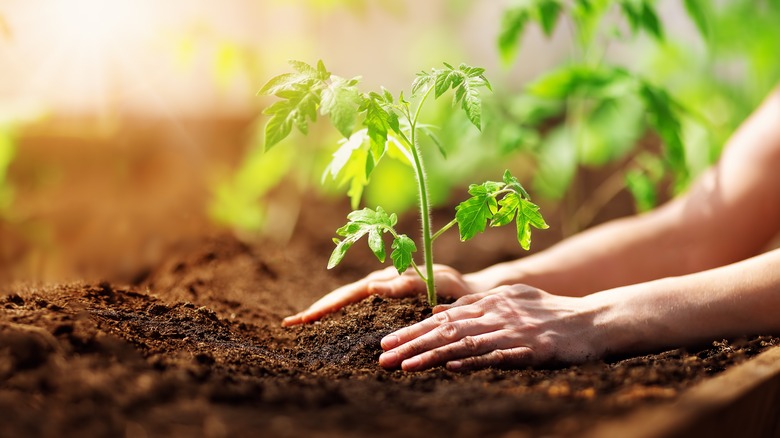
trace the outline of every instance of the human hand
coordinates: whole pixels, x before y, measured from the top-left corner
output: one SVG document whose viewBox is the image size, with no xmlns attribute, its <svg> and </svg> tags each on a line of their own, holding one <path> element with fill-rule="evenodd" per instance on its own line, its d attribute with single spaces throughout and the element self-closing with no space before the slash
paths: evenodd
<svg viewBox="0 0 780 438">
<path fill-rule="evenodd" d="M 359 301 L 371 295 L 378 295 L 397 298 L 416 295 L 426 292 L 426 284 L 413 270 L 409 270 L 400 276 L 393 266 L 382 270 L 373 272 L 363 279 L 336 289 L 318 300 L 307 309 L 295 315 L 284 318 L 281 325 L 288 326 L 315 321 L 351 303 Z M 434 275 L 437 286 L 437 292 L 443 296 L 457 298 L 480 291 L 477 284 L 469 280 L 469 277 L 446 265 L 434 265 Z"/>
<path fill-rule="evenodd" d="M 390 334 L 382 339 L 381 344 L 385 351 L 379 358 L 380 365 L 386 368 L 400 367 L 407 371 L 416 371 L 444 364 L 448 369 L 457 371 L 495 366 L 517 367 L 534 366 L 546 363 L 579 363 L 604 354 L 595 347 L 597 330 L 593 320 L 598 310 L 587 299 L 557 296 L 526 285 L 501 286 L 488 292 L 464 296 L 451 305 L 442 305 L 434 308 L 434 315 L 423 321 Z"/>
</svg>

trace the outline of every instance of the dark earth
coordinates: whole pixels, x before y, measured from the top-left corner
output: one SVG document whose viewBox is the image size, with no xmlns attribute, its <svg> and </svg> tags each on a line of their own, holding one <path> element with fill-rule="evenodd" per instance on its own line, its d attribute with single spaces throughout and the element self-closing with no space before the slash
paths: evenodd
<svg viewBox="0 0 780 438">
<path fill-rule="evenodd" d="M 17 191 L 16 217 L 0 221 L 0 437 L 157 437 L 223 437 L 236 436 L 327 437 L 402 436 L 406 437 L 573 436 L 601 422 L 678 398 L 684 391 L 780 342 L 780 338 L 765 336 L 730 340 L 714 339 L 704 345 L 636 357 L 618 357 L 577 366 L 550 369 L 486 370 L 458 374 L 439 368 L 413 374 L 378 367 L 379 341 L 385 334 L 430 315 L 430 311 L 420 299 L 391 300 L 374 296 L 310 325 L 282 329 L 280 318 L 303 308 L 328 291 L 381 267 L 367 249 L 355 246 L 336 270 L 325 270 L 334 230 L 344 222 L 348 207 L 342 199 L 307 199 L 290 242 L 237 238 L 203 220 L 204 185 L 192 176 L 204 174 L 203 163 L 224 159 L 225 144 L 240 144 L 236 126 L 213 128 L 200 124 L 202 131 L 191 136 L 205 145 L 199 157 L 183 159 L 166 127 L 139 124 L 106 142 L 45 137 L 26 139 L 10 172 Z M 463 245 L 454 232 L 437 241 L 438 260 L 466 272 L 522 255 L 510 230 L 495 229 Z M 533 236 L 537 251 L 560 239 L 555 222 L 560 212 L 545 210 L 552 230 Z M 595 222 L 631 212 L 630 200 L 623 192 Z M 399 229 L 412 234 L 418 226 L 414 217 L 404 216 Z M 434 212 L 438 226 L 449 221 L 451 207 Z M 49 183 L 39 169 L 54 169 L 58 184 Z M 21 282 L 19 272 L 34 274 Z"/>
<path fill-rule="evenodd" d="M 556 434 L 573 435 L 605 418 L 617 416 L 642 405 L 674 399 L 685 389 L 757 354 L 780 339 L 769 337 L 717 341 L 700 349 L 676 349 L 648 356 L 608 360 L 559 369 L 487 370 L 458 374 L 440 368 L 414 373 L 381 369 L 377 364 L 380 337 L 431 313 L 421 299 L 368 298 L 314 324 L 286 329 L 279 326 L 280 317 L 301 306 L 310 290 L 325 290 L 338 283 L 300 252 L 245 245 L 228 236 L 219 236 L 179 249 L 136 286 L 73 283 L 46 287 L 22 287 L 0 299 L 0 404 L 2 436 L 333 436 L 516 436 Z"/>
</svg>

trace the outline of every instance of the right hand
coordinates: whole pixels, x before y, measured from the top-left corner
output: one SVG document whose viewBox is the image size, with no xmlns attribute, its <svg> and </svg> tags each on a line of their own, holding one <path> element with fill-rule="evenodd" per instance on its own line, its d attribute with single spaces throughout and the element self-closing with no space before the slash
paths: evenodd
<svg viewBox="0 0 780 438">
<path fill-rule="evenodd" d="M 288 326 L 311 322 L 318 320 L 328 313 L 332 313 L 349 304 L 373 295 L 398 298 L 421 294 L 426 292 L 426 284 L 416 273 L 413 269 L 408 270 L 403 274 L 399 275 L 393 266 L 382 270 L 373 272 L 366 277 L 353 283 L 345 285 L 329 293 L 314 303 L 309 308 L 294 315 L 284 318 L 281 326 Z M 445 265 L 434 265 L 434 275 L 437 286 L 437 292 L 443 296 L 457 298 L 473 293 L 483 291 L 474 282 L 468 280 L 468 275 L 463 275 L 455 269 Z"/>
</svg>

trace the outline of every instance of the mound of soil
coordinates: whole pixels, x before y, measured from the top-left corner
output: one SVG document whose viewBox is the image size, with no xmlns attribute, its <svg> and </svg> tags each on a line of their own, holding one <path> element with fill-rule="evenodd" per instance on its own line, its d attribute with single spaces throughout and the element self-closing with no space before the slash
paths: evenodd
<svg viewBox="0 0 780 438">
<path fill-rule="evenodd" d="M 335 274 L 323 271 L 324 262 L 307 247 L 249 246 L 225 235 L 181 246 L 157 266 L 138 276 L 137 284 L 125 286 L 110 282 L 10 288 L 0 299 L 0 436 L 301 436 L 405 436 L 409 437 L 575 435 L 602 419 L 620 415 L 636 407 L 672 399 L 689 387 L 780 342 L 776 337 L 716 341 L 699 349 L 678 349 L 641 357 L 616 359 L 557 369 L 485 370 L 460 374 L 440 368 L 414 373 L 383 369 L 376 364 L 383 335 L 426 317 L 431 311 L 418 299 L 369 298 L 313 324 L 285 329 L 278 325 L 281 317 L 310 303 L 315 298 L 346 280 L 365 274 L 365 269 L 354 264 Z"/>
</svg>

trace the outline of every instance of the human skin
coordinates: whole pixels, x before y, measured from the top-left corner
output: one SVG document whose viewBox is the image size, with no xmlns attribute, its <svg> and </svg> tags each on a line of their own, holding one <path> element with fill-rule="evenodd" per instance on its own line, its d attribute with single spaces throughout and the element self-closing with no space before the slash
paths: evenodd
<svg viewBox="0 0 780 438">
<path fill-rule="evenodd" d="M 453 305 L 436 307 L 432 318 L 390 334 L 382 340 L 381 366 L 417 370 L 443 364 L 454 370 L 494 366 L 518 366 L 580 362 L 613 353 L 648 351 L 668 346 L 687 345 L 716 337 L 780 332 L 780 250 L 761 253 L 780 228 L 780 89 L 776 89 L 730 139 L 718 164 L 705 172 L 687 193 L 651 212 L 613 221 L 586 231 L 535 255 L 463 275 L 448 266 L 436 266 L 439 294 L 460 298 Z M 369 295 L 404 296 L 423 292 L 426 286 L 417 276 L 383 270 L 331 292 L 306 310 L 283 321 L 284 326 L 308 322 Z"/>
</svg>

